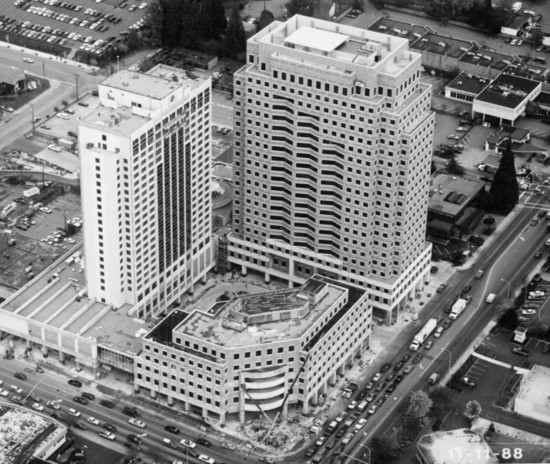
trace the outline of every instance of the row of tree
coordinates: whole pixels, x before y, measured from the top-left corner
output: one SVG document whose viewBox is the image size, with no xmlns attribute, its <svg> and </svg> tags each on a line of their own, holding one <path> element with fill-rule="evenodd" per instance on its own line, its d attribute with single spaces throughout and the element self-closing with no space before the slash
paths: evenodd
<svg viewBox="0 0 550 464">
<path fill-rule="evenodd" d="M 221 0 L 155 0 L 149 5 L 146 17 L 146 24 L 150 32 L 151 45 L 169 47 L 183 47 L 193 50 L 197 50 L 210 41 L 222 41 L 222 50 L 225 55 L 233 57 L 246 50 L 246 39 L 239 8 L 235 6 L 228 21 Z"/>
</svg>

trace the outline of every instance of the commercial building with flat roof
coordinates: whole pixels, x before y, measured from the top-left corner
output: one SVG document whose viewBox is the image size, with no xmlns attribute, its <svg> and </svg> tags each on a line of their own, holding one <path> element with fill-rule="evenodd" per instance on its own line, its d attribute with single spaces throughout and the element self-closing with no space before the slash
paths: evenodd
<svg viewBox="0 0 550 464">
<path fill-rule="evenodd" d="M 376 314 L 390 322 L 403 303 L 420 288 L 429 276 L 431 248 L 424 240 L 433 138 L 434 116 L 431 110 L 431 87 L 420 82 L 421 56 L 409 50 L 408 39 L 297 15 L 284 22 L 274 22 L 248 40 L 246 65 L 235 74 L 235 128 L 233 232 L 229 237 L 229 261 L 244 274 L 251 270 L 263 273 L 267 282 L 273 277 L 298 286 L 314 274 L 322 274 L 367 288 Z"/>
<path fill-rule="evenodd" d="M 540 365 L 535 365 L 521 378 L 520 388 L 514 400 L 514 411 L 518 414 L 546 423 L 550 423 L 550 396 L 548 387 L 550 384 L 550 369 Z"/>
<path fill-rule="evenodd" d="M 516 76 L 521 77 L 535 81 L 544 83 L 548 82 L 550 75 L 550 70 L 548 67 L 534 64 L 524 63 L 520 63 L 516 62 L 508 67 L 505 73 Z"/>
<path fill-rule="evenodd" d="M 458 65 L 460 71 L 478 75 L 485 78 L 495 78 L 516 61 L 512 55 L 508 55 L 473 46 L 473 48 L 459 58 Z"/>
<path fill-rule="evenodd" d="M 82 173 L 87 173 L 81 180 L 86 266 L 87 294 L 96 301 L 118 308 L 128 304 L 135 315 L 142 319 L 162 311 L 203 277 L 213 265 L 211 238 L 211 79 L 192 79 L 181 69 L 158 65 L 146 73 L 124 70 L 111 75 L 98 86 L 100 105 L 83 118 L 79 127 L 79 149 Z"/>
<path fill-rule="evenodd" d="M 420 53 L 422 57 L 422 64 L 426 70 L 436 70 L 455 75 L 459 72 L 458 67 L 458 60 L 465 54 L 473 48 L 472 43 L 458 39 L 430 32 L 417 40 L 411 45 L 411 49 Z"/>
<path fill-rule="evenodd" d="M 25 463 L 33 457 L 41 459 L 47 459 L 66 441 L 67 427 L 61 423 L 44 414 L 10 404 L 0 403 L 0 463 L 5 464 L 16 464 Z"/>
<path fill-rule="evenodd" d="M 241 421 L 245 420 L 246 413 L 260 414 L 267 411 L 281 410 L 285 414 L 289 405 L 301 405 L 303 412 L 307 414 L 311 403 L 316 404 L 320 394 L 326 393 L 328 386 L 335 384 L 337 374 L 343 374 L 356 356 L 369 346 L 372 314 L 365 290 L 321 276 L 316 275 L 308 279 L 302 286 L 292 289 L 243 295 L 214 302 L 210 299 L 200 300 L 171 313 L 149 332 L 143 339 L 144 351 L 136 360 L 135 385 L 149 390 L 152 396 L 163 395 L 171 405 L 196 412 L 224 423 L 228 414 L 238 414 Z"/>
<path fill-rule="evenodd" d="M 540 94 L 542 87 L 542 83 L 527 79 L 503 73 L 496 79 L 480 94 L 474 99 L 473 106 L 474 117 L 479 117 L 496 125 L 506 124 L 513 125 L 517 118 L 525 114 L 525 110 L 528 102 L 532 101 Z"/>
<path fill-rule="evenodd" d="M 421 437 L 417 444 L 417 451 L 416 455 L 420 463 L 425 464 L 463 464 L 467 463 L 484 464 L 498 464 L 499 460 L 483 437 L 477 433 L 467 429 L 458 429 L 449 431 L 439 431 L 428 434 Z"/>
<path fill-rule="evenodd" d="M 384 17 L 381 17 L 368 27 L 369 30 L 385 34 L 392 35 L 402 38 L 406 38 L 409 42 L 409 44 L 421 38 L 428 33 L 428 28 L 425 26 L 421 26 L 407 23 Z"/>
<path fill-rule="evenodd" d="M 491 83 L 492 80 L 484 77 L 463 72 L 450 82 L 445 88 L 445 97 L 451 99 L 462 101 L 471 102 Z"/>
</svg>

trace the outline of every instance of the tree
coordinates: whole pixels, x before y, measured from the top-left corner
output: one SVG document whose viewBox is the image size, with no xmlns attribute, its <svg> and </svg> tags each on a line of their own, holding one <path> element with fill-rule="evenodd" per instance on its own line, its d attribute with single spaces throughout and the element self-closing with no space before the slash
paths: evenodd
<svg viewBox="0 0 550 464">
<path fill-rule="evenodd" d="M 505 215 L 507 214 L 515 207 L 519 200 L 519 190 L 514 163 L 514 155 L 511 148 L 511 142 L 509 138 L 506 149 L 503 154 L 499 167 L 496 172 L 491 186 L 490 193 L 492 200 L 494 210 Z"/>
<path fill-rule="evenodd" d="M 463 176 L 464 174 L 464 169 L 461 164 L 459 164 L 454 156 L 450 158 L 446 165 L 447 172 L 450 174 L 459 176 Z"/>
<path fill-rule="evenodd" d="M 207 40 L 216 39 L 227 29 L 227 21 L 224 8 L 223 7 L 220 0 L 203 0 L 200 8 L 199 19 L 201 36 Z"/>
<path fill-rule="evenodd" d="M 261 13 L 259 18 L 258 31 L 260 31 L 266 27 L 274 21 L 274 16 L 272 12 L 268 10 L 263 10 Z"/>
<path fill-rule="evenodd" d="M 470 400 L 466 405 L 464 412 L 464 417 L 465 415 L 468 419 L 472 420 L 478 417 L 481 413 L 482 409 L 480 403 L 474 400 Z"/>
<path fill-rule="evenodd" d="M 237 5 L 233 10 L 229 22 L 229 24 L 225 39 L 225 54 L 230 57 L 234 57 L 240 53 L 244 52 L 246 49 L 246 38 L 242 22 L 242 19 Z"/>
<path fill-rule="evenodd" d="M 542 45 L 542 42 L 544 38 L 544 35 L 541 28 L 534 28 L 536 29 L 532 29 L 530 35 L 535 47 L 538 47 Z"/>
<path fill-rule="evenodd" d="M 147 25 L 148 25 L 151 32 L 150 37 L 151 45 L 156 46 L 163 44 L 163 37 L 165 18 L 164 9 L 158 1 L 152 1 L 147 8 L 145 19 Z"/>
<path fill-rule="evenodd" d="M 426 426 L 428 422 L 428 415 L 433 404 L 433 402 L 425 392 L 421 390 L 417 390 L 411 394 L 409 401 L 409 405 L 404 418 L 404 422 L 411 436 L 416 435 L 420 429 Z"/>
<path fill-rule="evenodd" d="M 142 47 L 143 43 L 141 38 L 138 32 L 134 30 L 131 30 L 126 39 L 126 43 L 128 47 L 129 50 L 132 51 L 137 50 Z"/>
<path fill-rule="evenodd" d="M 291 17 L 297 14 L 307 16 L 313 16 L 314 12 L 314 0 L 291 0 L 285 5 L 286 7 L 288 16 Z"/>
<path fill-rule="evenodd" d="M 430 392 L 429 397 L 432 401 L 432 407 L 430 412 L 434 416 L 436 420 L 441 420 L 450 409 L 451 409 L 452 405 L 453 396 L 450 390 L 444 387 L 436 387 Z"/>
<path fill-rule="evenodd" d="M 198 45 L 199 41 L 200 28 L 199 21 L 199 12 L 200 6 L 197 0 L 187 0 L 182 4 L 178 2 L 177 4 L 181 5 L 180 10 L 175 9 L 174 14 L 181 14 L 181 20 L 179 24 L 179 29 L 178 34 L 179 40 L 178 45 L 191 49 L 196 49 Z"/>
<path fill-rule="evenodd" d="M 402 448 L 400 442 L 400 434 L 398 429 L 394 428 L 390 432 L 383 435 L 374 437 L 372 441 L 371 447 L 373 455 L 372 457 L 378 462 L 390 463 L 402 454 Z"/>
<path fill-rule="evenodd" d="M 518 320 L 518 316 L 517 312 L 515 308 L 508 308 L 500 317 L 498 321 L 498 325 L 504 328 L 511 330 L 515 330 L 517 327 L 519 322 Z"/>
</svg>

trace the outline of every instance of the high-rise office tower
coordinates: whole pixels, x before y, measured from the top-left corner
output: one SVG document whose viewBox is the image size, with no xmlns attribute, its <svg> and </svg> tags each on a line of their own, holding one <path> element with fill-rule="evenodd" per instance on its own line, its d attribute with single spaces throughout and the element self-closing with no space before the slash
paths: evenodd
<svg viewBox="0 0 550 464">
<path fill-rule="evenodd" d="M 249 39 L 247 46 L 247 64 L 234 75 L 235 110 L 234 185 L 235 193 L 233 227 L 229 249 L 230 261 L 245 273 L 250 269 L 265 273 L 265 279 L 277 278 L 299 285 L 316 272 L 368 288 L 375 315 L 386 317 L 420 289 L 429 270 L 431 247 L 425 241 L 425 234 L 434 125 L 434 116 L 430 110 L 431 87 L 420 82 L 421 55 L 410 51 L 406 39 L 303 16 L 295 16 L 284 23 L 275 22 Z"/>
<path fill-rule="evenodd" d="M 89 296 L 118 308 L 126 308 L 139 317 L 146 317 L 162 310 L 186 291 L 212 267 L 211 220 L 211 85 L 210 79 L 192 80 L 180 69 L 159 65 L 144 74 L 127 70 L 112 75 L 99 85 L 100 105 L 82 120 L 79 130 L 79 144 L 81 160 L 81 182 L 84 225 L 85 263 Z"/>
</svg>

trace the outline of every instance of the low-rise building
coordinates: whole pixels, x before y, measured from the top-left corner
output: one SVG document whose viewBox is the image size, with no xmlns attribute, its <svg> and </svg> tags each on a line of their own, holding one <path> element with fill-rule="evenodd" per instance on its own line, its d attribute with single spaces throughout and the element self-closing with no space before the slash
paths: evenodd
<svg viewBox="0 0 550 464">
<path fill-rule="evenodd" d="M 459 236 L 463 233 L 467 233 L 477 226 L 483 217 L 483 212 L 474 206 L 477 199 L 485 189 L 484 183 L 445 174 L 439 174 L 433 178 L 428 207 L 428 236 L 439 239 L 446 239 Z"/>
<path fill-rule="evenodd" d="M 531 23 L 533 19 L 532 16 L 525 14 L 521 12 L 517 12 L 506 24 L 506 25 L 501 27 L 501 34 L 508 35 L 514 37 L 518 37 L 519 33 L 529 24 Z"/>
<path fill-rule="evenodd" d="M 456 75 L 459 71 L 458 66 L 458 59 L 473 48 L 472 43 L 466 41 L 430 32 L 417 40 L 411 45 L 411 49 L 422 53 L 422 64 L 425 70 L 436 70 L 444 73 Z"/>
<path fill-rule="evenodd" d="M 474 47 L 459 58 L 458 65 L 460 71 L 481 76 L 481 77 L 494 79 L 516 61 L 513 56 L 500 53 L 484 48 Z"/>
<path fill-rule="evenodd" d="M 26 462 L 32 457 L 43 459 L 49 458 L 66 440 L 67 427 L 48 416 L 20 407 L 0 402 L 0 464 L 17 464 Z"/>
<path fill-rule="evenodd" d="M 445 88 L 445 97 L 451 99 L 462 101 L 471 102 L 491 83 L 491 79 L 484 77 L 463 72 L 450 82 Z"/>
<path fill-rule="evenodd" d="M 240 420 L 244 422 L 246 413 L 258 413 L 280 409 L 285 413 L 289 405 L 300 405 L 304 413 L 308 413 L 310 404 L 316 404 L 320 395 L 326 393 L 328 387 L 335 384 L 337 375 L 344 374 L 346 368 L 369 344 L 372 311 L 368 304 L 366 290 L 316 274 L 299 287 L 293 289 L 242 295 L 228 300 L 214 301 L 210 298 L 201 299 L 184 309 L 175 309 L 143 338 L 143 352 L 136 360 L 135 385 L 149 390 L 152 396 L 163 395 L 171 405 L 178 406 L 224 423 L 228 414 L 238 413 Z"/>
<path fill-rule="evenodd" d="M 522 378 L 520 384 L 520 388 L 514 400 L 514 411 L 518 414 L 546 423 L 550 423 L 550 398 L 548 385 L 550 385 L 550 369 L 540 365 L 534 365 Z"/>
<path fill-rule="evenodd" d="M 463 464 L 467 463 L 486 464 L 496 464 L 500 462 L 488 444 L 481 435 L 468 429 L 458 429 L 447 431 L 439 431 L 428 434 L 421 437 L 417 444 L 417 451 L 416 455 L 420 464 Z"/>
<path fill-rule="evenodd" d="M 532 101 L 540 94 L 543 83 L 507 74 L 502 74 L 480 94 L 473 100 L 473 109 L 474 117 L 479 117 L 486 121 L 496 125 L 507 124 L 513 125 L 517 119 L 525 114 L 527 104 Z"/>
<path fill-rule="evenodd" d="M 486 141 L 485 146 L 485 151 L 492 151 L 496 153 L 502 153 L 506 148 L 508 139 L 511 139 L 512 145 L 512 150 L 515 151 L 522 145 L 530 141 L 531 130 L 520 128 L 508 125 L 502 125 L 498 130 L 491 133 Z"/>
<path fill-rule="evenodd" d="M 428 33 L 428 28 L 425 26 L 421 26 L 391 19 L 386 17 L 381 17 L 368 28 L 369 30 L 408 39 L 410 44 L 421 38 Z"/>
</svg>

